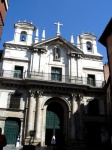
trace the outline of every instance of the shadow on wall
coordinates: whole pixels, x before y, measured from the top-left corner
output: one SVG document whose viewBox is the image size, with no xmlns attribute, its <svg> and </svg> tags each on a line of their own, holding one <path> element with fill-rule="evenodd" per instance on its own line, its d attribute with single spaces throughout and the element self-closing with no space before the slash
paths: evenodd
<svg viewBox="0 0 112 150">
<path fill-rule="evenodd" d="M 81 141 L 84 141 L 85 144 L 90 147 L 103 147 L 108 144 L 109 145 L 107 142 L 108 142 L 108 129 L 106 120 L 106 116 L 105 115 L 101 115 L 100 113 L 99 100 L 95 98 L 93 99 L 89 99 L 87 104 L 85 107 L 84 104 L 81 104 L 81 100 L 80 102 L 78 98 L 77 101 L 78 108 L 76 112 L 73 117 L 74 117 L 75 127 L 75 135 L 76 139 L 79 143 L 79 145 Z"/>
</svg>

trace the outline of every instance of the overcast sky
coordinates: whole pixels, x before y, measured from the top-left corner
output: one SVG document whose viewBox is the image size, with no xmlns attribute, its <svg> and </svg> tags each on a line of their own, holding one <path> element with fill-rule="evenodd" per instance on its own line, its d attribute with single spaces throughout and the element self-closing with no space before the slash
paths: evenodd
<svg viewBox="0 0 112 150">
<path fill-rule="evenodd" d="M 3 30 L 2 39 L 0 43 L 0 49 L 3 49 L 3 46 L 2 46 L 4 42 L 13 40 L 14 34 L 14 23 L 25 20 L 29 22 L 33 22 L 34 25 L 39 28 L 39 35 L 41 41 L 41 37 L 42 31 L 45 27 L 46 33 L 46 39 L 54 37 L 56 34 L 57 29 L 55 25 L 54 24 L 55 22 L 59 22 L 63 24 L 61 28 L 61 36 L 65 38 L 69 41 L 70 41 L 70 36 L 72 32 L 74 36 L 75 43 L 76 45 L 76 36 L 81 34 L 82 32 L 85 33 L 87 32 L 92 33 L 97 37 L 98 52 L 104 56 L 103 63 L 107 62 L 106 49 L 106 48 L 101 45 L 98 41 L 102 33 L 105 28 L 111 17 L 112 11 L 112 0 L 9 0 L 9 9 L 6 15 L 5 21 L 5 25 Z"/>
</svg>

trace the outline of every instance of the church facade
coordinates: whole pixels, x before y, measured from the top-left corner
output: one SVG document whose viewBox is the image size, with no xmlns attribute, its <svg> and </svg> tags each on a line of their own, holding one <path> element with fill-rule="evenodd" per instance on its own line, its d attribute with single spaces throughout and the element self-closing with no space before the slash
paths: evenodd
<svg viewBox="0 0 112 150">
<path fill-rule="evenodd" d="M 107 128 L 105 112 L 105 92 L 104 85 L 103 62 L 102 63 L 103 56 L 98 53 L 95 35 L 88 33 L 83 33 L 77 36 L 77 42 L 75 47 L 74 42 L 73 35 L 71 35 L 71 41 L 69 42 L 60 35 L 60 25 L 62 24 L 57 23 L 58 28 L 56 36 L 49 39 L 45 39 L 45 29 L 43 30 L 41 42 L 39 39 L 38 30 L 32 23 L 24 22 L 16 22 L 14 26 L 15 30 L 13 41 L 6 42 L 4 45 L 4 49 L 0 61 L 0 125 L 3 129 L 9 144 L 14 144 L 16 140 L 17 134 L 20 134 L 22 144 L 27 143 L 28 137 L 31 130 L 35 131 L 34 142 L 36 144 L 40 144 L 41 146 L 50 145 L 51 143 L 52 136 L 55 136 L 57 145 L 66 144 L 66 145 L 85 144 L 85 145 L 92 144 L 96 145 L 102 143 L 102 139 L 107 139 Z M 36 29 L 36 35 L 33 41 L 33 36 Z"/>
</svg>

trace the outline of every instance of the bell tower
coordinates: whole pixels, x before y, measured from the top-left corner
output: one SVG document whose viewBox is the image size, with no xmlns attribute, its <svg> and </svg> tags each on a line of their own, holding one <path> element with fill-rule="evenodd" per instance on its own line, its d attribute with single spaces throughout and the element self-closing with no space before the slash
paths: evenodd
<svg viewBox="0 0 112 150">
<path fill-rule="evenodd" d="M 97 37 L 92 34 L 88 33 L 82 33 L 82 34 L 77 36 L 77 47 L 81 49 L 85 54 L 94 54 L 94 55 L 98 54 L 97 49 L 96 38 Z"/>
<path fill-rule="evenodd" d="M 33 32 L 34 32 L 36 28 L 32 23 L 29 23 L 25 21 L 23 22 L 19 22 L 15 23 L 14 28 L 15 28 L 14 41 L 15 44 L 26 45 L 31 45 L 32 41 Z"/>
</svg>

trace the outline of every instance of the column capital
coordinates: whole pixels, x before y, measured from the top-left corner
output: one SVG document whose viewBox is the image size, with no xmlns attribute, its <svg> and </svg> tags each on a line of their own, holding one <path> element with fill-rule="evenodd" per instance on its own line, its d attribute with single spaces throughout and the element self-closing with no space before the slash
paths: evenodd
<svg viewBox="0 0 112 150">
<path fill-rule="evenodd" d="M 78 96 L 80 101 L 82 101 L 83 97 L 83 94 L 79 94 Z"/>
<path fill-rule="evenodd" d="M 42 91 L 36 91 L 36 95 L 39 97 L 42 97 L 43 93 Z"/>
<path fill-rule="evenodd" d="M 73 93 L 70 95 L 72 96 L 72 100 L 81 101 L 82 101 L 83 97 L 83 94 Z"/>
<path fill-rule="evenodd" d="M 34 90 L 29 90 L 30 97 L 34 97 L 35 96 L 35 92 L 37 91 Z"/>
<path fill-rule="evenodd" d="M 78 94 L 74 93 L 72 93 L 71 96 L 72 96 L 72 100 L 77 100 Z"/>
</svg>

